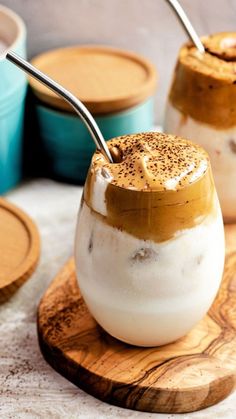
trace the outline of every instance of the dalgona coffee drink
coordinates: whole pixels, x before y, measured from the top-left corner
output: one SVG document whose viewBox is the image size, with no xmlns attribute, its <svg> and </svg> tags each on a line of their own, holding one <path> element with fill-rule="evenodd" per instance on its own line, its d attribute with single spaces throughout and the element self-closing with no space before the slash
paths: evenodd
<svg viewBox="0 0 236 419">
<path fill-rule="evenodd" d="M 166 112 L 164 128 L 166 132 L 186 137 L 203 146 L 209 154 L 224 218 L 227 222 L 236 220 L 236 108 L 236 33 L 227 32 L 217 34 L 202 38 L 206 53 L 202 54 L 192 45 L 188 44 L 183 46 L 180 51 L 169 95 Z"/>
<path fill-rule="evenodd" d="M 114 163 L 108 163 L 102 153 L 98 151 L 94 154 L 84 189 L 84 193 L 78 220 L 76 238 L 76 265 L 78 281 L 81 292 L 90 311 L 99 324 L 114 337 L 131 344 L 145 346 L 162 345 L 175 340 L 186 334 L 204 315 L 209 308 L 217 292 L 221 279 L 224 260 L 224 236 L 221 212 L 212 176 L 208 155 L 202 148 L 182 138 L 153 132 L 119 137 L 108 142 L 109 148 L 113 156 Z"/>
</svg>

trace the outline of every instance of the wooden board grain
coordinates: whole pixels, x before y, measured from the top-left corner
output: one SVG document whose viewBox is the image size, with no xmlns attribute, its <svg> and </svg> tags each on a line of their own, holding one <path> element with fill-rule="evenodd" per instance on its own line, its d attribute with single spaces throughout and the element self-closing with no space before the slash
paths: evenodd
<svg viewBox="0 0 236 419">
<path fill-rule="evenodd" d="M 187 336 L 172 344 L 157 348 L 140 348 L 125 344 L 111 337 L 98 326 L 90 314 L 81 296 L 76 282 L 73 258 L 68 262 L 49 287 L 41 301 L 38 311 L 38 334 L 40 346 L 45 359 L 60 373 L 89 393 L 106 402 L 131 409 L 153 412 L 166 412 L 171 413 L 195 411 L 212 405 L 224 399 L 234 390 L 236 382 L 236 225 L 226 227 L 227 254 L 222 285 L 215 301 L 208 314 Z"/>
<path fill-rule="evenodd" d="M 36 268 L 40 252 L 40 242 L 38 230 L 35 224 L 27 214 L 14 205 L 2 198 L 0 198 L 0 303 L 4 302 L 10 298 L 17 290 L 31 275 Z"/>
</svg>

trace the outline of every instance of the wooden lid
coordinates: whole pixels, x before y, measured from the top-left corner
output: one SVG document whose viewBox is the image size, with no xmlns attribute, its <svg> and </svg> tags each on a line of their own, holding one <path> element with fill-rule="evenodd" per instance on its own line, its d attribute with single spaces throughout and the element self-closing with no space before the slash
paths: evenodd
<svg viewBox="0 0 236 419">
<path fill-rule="evenodd" d="M 30 276 L 33 272 L 38 262 L 40 251 L 40 241 L 37 228 L 31 219 L 22 211 L 2 198 L 0 198 L 0 274 L 0 302 L 6 301 Z"/>
<path fill-rule="evenodd" d="M 82 101 L 93 114 L 100 114 L 120 111 L 138 104 L 143 101 L 154 93 L 156 86 L 157 76 L 155 68 L 150 62 L 140 56 L 133 53 L 117 49 L 101 46 L 77 46 L 53 50 L 35 57 L 32 61 L 34 65 L 70 91 Z M 49 105 L 67 111 L 73 112 L 72 108 L 61 98 L 55 94 L 42 84 L 30 77 L 30 83 L 36 95 L 40 100 Z"/>
</svg>

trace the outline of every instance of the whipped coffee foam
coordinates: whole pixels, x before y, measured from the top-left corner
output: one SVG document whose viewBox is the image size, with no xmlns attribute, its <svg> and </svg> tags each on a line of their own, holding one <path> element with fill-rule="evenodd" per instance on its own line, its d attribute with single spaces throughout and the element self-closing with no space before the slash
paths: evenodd
<svg viewBox="0 0 236 419">
<path fill-rule="evenodd" d="M 120 157 L 120 161 L 116 163 L 108 163 L 101 152 L 96 152 L 93 158 L 84 191 L 84 198 L 87 204 L 97 213 L 105 217 L 108 224 L 121 229 L 141 239 L 149 239 L 159 242 L 172 238 L 180 229 L 189 228 L 200 222 L 213 211 L 213 195 L 214 187 L 207 153 L 200 147 L 179 137 L 170 136 L 155 132 L 119 137 L 108 142 L 109 147 L 112 151 L 116 148 Z"/>
<path fill-rule="evenodd" d="M 118 148 L 121 159 L 119 163 L 108 163 L 102 153 L 98 152 L 95 154 L 92 163 L 92 169 L 96 172 L 102 168 L 102 173 L 104 177 L 110 184 L 127 189 L 141 191 L 154 191 L 177 190 L 182 189 L 200 178 L 206 171 L 208 167 L 208 157 L 205 151 L 201 148 L 182 138 L 155 132 L 137 134 L 121 137 L 108 141 L 110 149 Z"/>
<path fill-rule="evenodd" d="M 220 130 L 224 129 L 228 129 L 236 125 L 236 108 L 232 105 L 236 100 L 236 33 L 222 33 L 201 38 L 206 50 L 205 54 L 200 54 L 192 44 L 186 44 L 180 50 L 175 70 L 169 95 L 169 99 L 172 105 L 182 113 L 200 122 L 208 124 Z M 232 39 L 234 42 L 234 47 L 230 47 L 223 49 L 224 45 L 232 45 Z"/>
</svg>

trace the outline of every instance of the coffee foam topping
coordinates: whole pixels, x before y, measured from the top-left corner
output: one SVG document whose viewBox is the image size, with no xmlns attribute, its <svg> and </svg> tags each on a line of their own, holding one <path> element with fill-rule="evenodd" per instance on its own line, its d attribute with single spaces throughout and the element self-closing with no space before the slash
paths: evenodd
<svg viewBox="0 0 236 419">
<path fill-rule="evenodd" d="M 109 148 L 116 161 L 120 161 L 115 163 L 108 163 L 102 153 L 97 151 L 93 157 L 91 169 L 105 177 L 109 183 L 122 188 L 139 191 L 154 191 L 179 190 L 188 186 L 202 177 L 209 166 L 209 159 L 207 153 L 199 146 L 191 142 L 179 137 L 163 134 L 155 132 L 124 136 L 113 139 L 108 142 Z"/>
<path fill-rule="evenodd" d="M 108 143 L 114 162 L 110 164 L 99 150 L 94 154 L 84 189 L 84 200 L 97 217 L 101 217 L 105 223 L 142 240 L 151 240 L 155 242 L 162 242 L 173 238 L 183 230 L 194 227 L 205 220 L 216 216 L 217 197 L 215 192 L 208 155 L 202 148 L 182 138 L 159 133 L 153 132 L 129 135 L 112 139 Z"/>
<path fill-rule="evenodd" d="M 172 86 L 170 90 L 169 99 L 172 105 L 182 113 L 184 117 L 190 117 L 197 121 L 205 123 L 217 129 L 221 130 L 228 129 L 236 125 L 236 107 L 232 105 L 236 102 L 236 32 L 224 32 L 201 38 L 205 48 L 205 53 L 200 53 L 195 46 L 189 43 L 184 45 L 180 50 L 179 56 L 173 77 Z"/>
<path fill-rule="evenodd" d="M 195 71 L 206 75 L 215 77 L 217 79 L 232 82 L 236 81 L 236 32 L 223 32 L 200 38 L 205 48 L 205 53 L 201 53 L 191 44 L 184 45 L 180 51 L 180 60 L 186 65 L 187 65 Z"/>
</svg>

